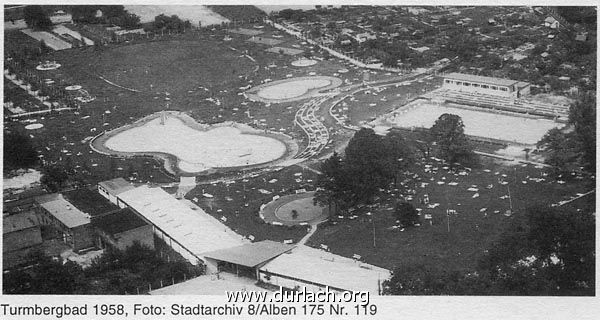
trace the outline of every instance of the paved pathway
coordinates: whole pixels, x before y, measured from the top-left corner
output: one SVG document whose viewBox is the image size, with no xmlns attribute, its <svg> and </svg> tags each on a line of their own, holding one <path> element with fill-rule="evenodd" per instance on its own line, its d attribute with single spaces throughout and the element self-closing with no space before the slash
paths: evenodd
<svg viewBox="0 0 600 320">
<path fill-rule="evenodd" d="M 310 229 L 308 233 L 296 244 L 298 245 L 304 245 L 309 239 L 317 230 L 318 226 L 318 224 L 314 224 L 310 226 Z"/>
<path fill-rule="evenodd" d="M 321 104 L 332 96 L 330 95 L 325 95 L 314 98 L 303 104 L 301 106 L 298 110 L 295 116 L 295 123 L 305 132 L 309 139 L 309 143 L 305 149 L 294 157 L 297 159 L 307 159 L 320 153 L 327 144 L 329 140 L 329 133 L 326 127 L 318 118 L 315 113 L 319 110 Z"/>
</svg>

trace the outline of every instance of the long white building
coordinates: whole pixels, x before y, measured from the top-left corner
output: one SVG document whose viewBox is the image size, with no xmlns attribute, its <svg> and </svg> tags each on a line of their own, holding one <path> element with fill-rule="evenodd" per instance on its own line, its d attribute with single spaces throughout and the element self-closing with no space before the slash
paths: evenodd
<svg viewBox="0 0 600 320">
<path fill-rule="evenodd" d="M 151 187 L 144 185 L 134 188 L 112 181 L 112 183 L 100 183 L 103 188 L 101 194 L 112 201 L 116 201 L 121 207 L 129 207 L 153 227 L 154 233 L 173 249 L 194 265 L 203 264 L 207 266 L 207 273 L 217 272 L 215 264 L 207 263 L 204 253 L 216 250 L 240 246 L 250 242 L 210 216 L 200 208 L 193 210 L 183 202 L 178 200 L 159 187 Z M 104 188 L 108 185 L 121 185 L 114 189 Z"/>
<path fill-rule="evenodd" d="M 530 83 L 514 80 L 465 74 L 457 73 L 449 73 L 444 76 L 443 88 L 463 92 L 500 96 L 505 97 L 520 98 L 521 96 L 528 95 L 530 90 Z"/>
</svg>

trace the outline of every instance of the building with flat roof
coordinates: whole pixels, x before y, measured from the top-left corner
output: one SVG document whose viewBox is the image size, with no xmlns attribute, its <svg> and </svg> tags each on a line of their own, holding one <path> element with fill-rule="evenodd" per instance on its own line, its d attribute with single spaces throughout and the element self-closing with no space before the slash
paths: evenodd
<svg viewBox="0 0 600 320">
<path fill-rule="evenodd" d="M 40 224 L 37 217 L 33 211 L 28 211 L 5 216 L 3 216 L 3 253 L 19 250 L 41 244 L 42 242 Z"/>
<path fill-rule="evenodd" d="M 137 242 L 154 250 L 154 238 L 152 230 L 152 226 L 147 223 L 128 207 L 109 214 L 92 219 L 92 226 L 94 227 L 97 237 L 96 241 L 99 248 L 105 248 L 107 245 L 120 250 L 123 250 Z"/>
<path fill-rule="evenodd" d="M 258 269 L 269 261 L 284 253 L 293 249 L 294 245 L 285 244 L 269 240 L 266 240 L 258 242 L 245 244 L 240 246 L 207 252 L 204 255 L 206 262 L 219 271 L 226 271 L 234 273 L 237 275 L 246 275 L 259 279 Z"/>
<path fill-rule="evenodd" d="M 455 91 L 499 96 L 517 98 L 529 94 L 530 87 L 530 83 L 514 80 L 474 75 L 469 74 L 455 73 L 444 74 L 443 88 Z"/>
<path fill-rule="evenodd" d="M 304 287 L 308 290 L 316 292 L 327 287 L 335 291 L 366 291 L 376 295 L 381 294 L 382 282 L 390 278 L 391 274 L 389 270 L 317 249 L 302 245 L 298 245 L 294 249 L 280 255 L 260 267 L 258 271 L 260 281 L 290 289 Z"/>
<path fill-rule="evenodd" d="M 80 210 L 69 202 L 60 194 L 50 194 L 35 198 L 38 205 L 37 212 L 40 218 L 40 222 L 45 225 L 50 225 L 62 233 L 63 241 L 77 251 L 95 246 L 94 245 L 94 239 L 90 225 L 91 219 L 90 215 Z"/>
<path fill-rule="evenodd" d="M 135 188 L 134 186 L 122 178 L 116 178 L 110 180 L 99 182 L 97 186 L 98 193 L 106 198 L 111 202 L 120 207 L 124 209 L 125 205 L 119 202 L 117 196 L 121 193 Z"/>
<path fill-rule="evenodd" d="M 221 249 L 235 247 L 247 243 L 246 239 L 231 230 L 217 220 L 211 217 L 201 209 L 193 210 L 187 205 L 172 196 L 159 187 L 153 188 L 144 185 L 117 194 L 118 201 L 129 207 L 147 222 L 152 225 L 154 233 L 177 252 L 194 265 L 201 263 L 206 264 L 208 273 L 217 272 L 213 264 L 207 263 L 204 253 Z"/>
</svg>

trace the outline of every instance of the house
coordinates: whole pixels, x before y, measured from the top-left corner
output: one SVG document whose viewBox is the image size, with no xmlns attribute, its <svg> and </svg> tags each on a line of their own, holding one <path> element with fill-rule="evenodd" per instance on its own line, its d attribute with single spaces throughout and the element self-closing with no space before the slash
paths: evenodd
<svg viewBox="0 0 600 320">
<path fill-rule="evenodd" d="M 549 16 L 551 17 L 547 17 L 544 21 L 544 26 L 549 27 L 552 29 L 557 29 L 560 27 L 560 23 L 553 17 Z"/>
<path fill-rule="evenodd" d="M 64 12 L 65 11 L 57 11 L 55 14 L 50 16 L 50 19 L 53 24 L 60 24 L 67 23 L 71 23 L 73 22 L 72 17 L 72 15 Z"/>
<path fill-rule="evenodd" d="M 10 215 L 8 215 L 3 217 L 3 252 L 5 253 L 22 249 L 38 245 L 42 243 L 41 231 L 40 224 L 37 217 L 33 211 L 28 211 Z"/>
<path fill-rule="evenodd" d="M 578 32 L 575 38 L 576 41 L 583 42 L 587 41 L 588 35 L 588 33 L 586 32 Z"/>
<path fill-rule="evenodd" d="M 154 249 L 154 240 L 151 226 L 128 209 L 119 208 L 116 204 L 109 201 L 101 194 L 91 189 L 83 188 L 59 194 L 50 194 L 34 198 L 37 204 L 36 210 L 41 225 L 51 226 L 62 234 L 62 240 L 76 252 L 94 248 L 103 248 L 109 245 L 119 249 L 123 249 L 131 245 L 134 241 L 138 241 Z"/>
<path fill-rule="evenodd" d="M 154 250 L 154 242 L 152 226 L 148 224 L 130 209 L 126 208 L 113 213 L 105 215 L 92 219 L 92 225 L 95 229 L 96 239 L 96 247 L 103 248 L 110 246 L 120 250 L 124 250 L 135 242 L 137 242 Z"/>
<path fill-rule="evenodd" d="M 50 194 L 34 198 L 38 205 L 37 212 L 42 225 L 52 226 L 62 234 L 62 240 L 75 251 L 78 251 L 94 247 L 94 239 L 92 230 L 90 225 L 91 219 L 90 215 L 81 211 L 66 200 L 62 194 Z"/>
<path fill-rule="evenodd" d="M 357 35 L 354 38 L 360 43 L 362 43 L 368 40 L 373 40 L 377 39 L 377 37 L 376 35 L 366 32 L 364 33 L 355 34 Z"/>
</svg>

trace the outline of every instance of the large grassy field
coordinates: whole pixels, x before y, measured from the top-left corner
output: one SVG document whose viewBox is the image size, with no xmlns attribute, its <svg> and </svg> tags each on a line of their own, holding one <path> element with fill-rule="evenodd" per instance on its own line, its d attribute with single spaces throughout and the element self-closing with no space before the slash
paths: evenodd
<svg viewBox="0 0 600 320">
<path fill-rule="evenodd" d="M 484 252 L 513 218 L 523 214 L 526 208 L 534 204 L 549 205 L 593 189 L 583 181 L 575 179 L 564 184 L 548 176 L 544 176 L 544 170 L 530 166 L 515 166 L 511 167 L 486 160 L 481 168 L 475 168 L 467 175 L 456 175 L 443 169 L 441 163 L 428 159 L 410 170 L 418 176 L 416 184 L 408 183 L 407 188 L 417 190 L 411 202 L 415 207 L 421 209 L 421 226 L 403 229 L 392 228 L 396 223 L 393 212 L 393 204 L 399 195 L 383 195 L 379 208 L 373 209 L 372 220 L 364 213 L 371 210 L 365 207 L 356 211 L 357 218 L 353 220 L 341 219 L 335 224 L 322 225 L 309 241 L 309 245 L 316 246 L 326 244 L 335 253 L 347 256 L 359 254 L 369 263 L 388 268 L 404 265 L 424 264 L 441 267 L 445 269 L 473 269 Z M 427 193 L 431 204 L 435 203 L 440 204 L 432 210 L 418 201 Z M 514 213 L 511 217 L 503 215 L 510 207 L 507 189 L 510 188 Z M 450 216 L 450 231 L 448 232 L 447 208 L 456 210 L 457 214 Z M 425 165 L 430 165 L 434 168 L 438 168 L 437 173 L 423 171 Z M 424 214 L 432 214 L 432 225 L 424 219 Z M 498 180 L 508 182 L 507 185 L 500 184 Z M 479 191 L 468 191 L 472 186 Z M 585 206 L 583 202 L 573 204 Z M 453 186 L 450 182 L 459 183 Z M 421 187 L 423 182 L 428 184 Z"/>
</svg>

